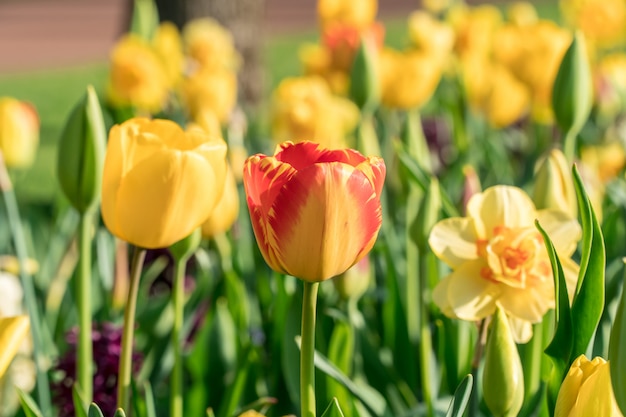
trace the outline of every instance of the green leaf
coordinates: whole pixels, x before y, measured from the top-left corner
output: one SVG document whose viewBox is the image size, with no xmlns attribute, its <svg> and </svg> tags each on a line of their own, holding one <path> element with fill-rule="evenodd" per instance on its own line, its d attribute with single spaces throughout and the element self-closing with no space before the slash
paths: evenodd
<svg viewBox="0 0 626 417">
<path fill-rule="evenodd" d="M 560 261 L 557 255 L 553 244 L 546 232 L 536 220 L 535 224 L 543 237 L 552 267 L 555 289 L 555 320 L 556 322 L 554 335 L 549 345 L 546 347 L 545 352 L 551 359 L 554 365 L 548 386 L 548 397 L 551 409 L 553 409 L 556 401 L 556 397 L 562 381 L 568 368 L 569 368 L 573 342 L 572 337 L 572 321 L 567 288 L 563 271 Z"/>
<path fill-rule="evenodd" d="M 77 384 L 74 384 L 72 388 L 72 395 L 75 411 L 76 417 L 87 417 L 87 410 L 85 407 L 86 401 L 85 403 L 84 397 Z"/>
<path fill-rule="evenodd" d="M 126 415 L 123 409 L 122 408 L 118 408 L 115 413 L 114 416 L 115 417 L 126 417 Z"/>
<path fill-rule="evenodd" d="M 88 417 L 104 417 L 104 416 L 101 410 L 98 406 L 97 404 L 93 403 L 89 406 L 88 413 Z"/>
<path fill-rule="evenodd" d="M 16 388 L 18 393 L 22 409 L 27 417 L 42 417 L 42 413 L 35 402 L 31 396 L 18 388 Z"/>
<path fill-rule="evenodd" d="M 350 323 L 345 320 L 337 320 L 330 339 L 328 350 L 328 354 L 329 360 L 337 366 L 337 367 L 348 375 L 352 373 L 352 367 L 354 356 L 354 330 Z M 346 409 L 345 417 L 352 417 L 351 408 L 347 406 L 351 404 L 352 398 L 345 388 L 329 377 L 326 384 L 327 398 L 334 398 L 342 403 Z"/>
<path fill-rule="evenodd" d="M 326 409 L 322 415 L 322 417 L 344 417 L 344 415 L 342 411 L 338 401 L 336 397 L 334 397 L 331 401 Z"/>
<path fill-rule="evenodd" d="M 144 394 L 146 410 L 146 417 L 155 417 L 157 416 L 156 412 L 156 408 L 155 401 L 152 388 L 150 382 L 146 381 L 144 384 Z"/>
<path fill-rule="evenodd" d="M 605 290 L 605 266 L 606 262 L 604 241 L 601 229 L 579 174 L 574 165 L 573 172 L 575 187 L 578 199 L 583 232 L 580 268 L 576 290 L 571 310 L 572 322 L 577 324 L 573 328 L 573 345 L 570 357 L 570 363 L 581 354 L 585 353 L 600 320 L 604 308 Z"/>
<path fill-rule="evenodd" d="M 447 413 L 445 417 L 461 417 L 464 413 L 470 398 L 473 386 L 473 376 L 469 374 L 465 376 L 455 391 L 454 396 Z"/>
<path fill-rule="evenodd" d="M 151 40 L 159 23 L 159 17 L 157 8 L 155 2 L 152 0 L 134 0 L 134 4 L 130 32 L 139 36 L 147 41 Z"/>
</svg>

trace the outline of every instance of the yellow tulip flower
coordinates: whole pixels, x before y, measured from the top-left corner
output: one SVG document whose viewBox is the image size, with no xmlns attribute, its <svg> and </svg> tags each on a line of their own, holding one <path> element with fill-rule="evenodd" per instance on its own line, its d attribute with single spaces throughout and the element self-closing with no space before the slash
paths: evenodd
<svg viewBox="0 0 626 417">
<path fill-rule="evenodd" d="M 220 233 L 226 232 L 233 225 L 237 218 L 239 213 L 239 196 L 237 184 L 231 167 L 229 166 L 227 172 L 224 186 L 224 190 L 219 201 L 213 210 L 211 216 L 201 225 L 201 233 L 204 238 L 210 238 Z"/>
<path fill-rule="evenodd" d="M 170 22 L 163 22 L 158 27 L 153 37 L 152 42 L 154 49 L 162 61 L 171 85 L 176 85 L 182 79 L 184 68 L 185 58 L 183 53 L 181 36 L 176 26 Z"/>
<path fill-rule="evenodd" d="M 554 286 L 550 262 L 542 237 L 534 223 L 536 218 L 553 241 L 562 263 L 569 289 L 572 295 L 577 279 L 578 267 L 571 257 L 581 236 L 581 227 L 569 215 L 557 210 L 536 210 L 532 201 L 523 190 L 510 186 L 495 186 L 472 196 L 467 205 L 467 217 L 446 218 L 434 226 L 429 237 L 429 243 L 434 253 L 453 269 L 452 273 L 439 282 L 433 292 L 433 300 L 446 315 L 469 321 L 481 320 L 494 313 L 496 305 L 500 305 L 509 318 L 516 343 L 526 342 L 532 335 L 532 323 L 540 322 L 548 309 L 554 308 Z"/>
<path fill-rule="evenodd" d="M 195 118 L 206 109 L 210 109 L 217 117 L 220 122 L 225 124 L 237 102 L 237 81 L 236 74 L 229 70 L 201 70 L 196 72 L 186 79 L 183 84 L 183 97 L 192 118 Z"/>
<path fill-rule="evenodd" d="M 587 39 L 591 42 L 602 47 L 612 47 L 618 45 L 624 45 L 626 38 L 626 2 L 623 0 L 561 0 L 560 4 L 563 15 L 566 21 L 572 26 L 581 30 Z"/>
<path fill-rule="evenodd" d="M 165 120 L 153 120 L 134 118 L 120 125 L 115 125 L 110 131 L 104 167 L 102 197 L 102 215 L 107 228 L 116 236 L 137 246 L 149 249 L 167 247 L 189 235 L 209 217 L 221 197 L 226 173 L 226 144 L 221 138 L 208 135 L 197 129 L 184 132 L 176 123 Z"/>
<path fill-rule="evenodd" d="M 155 113 L 162 109 L 167 99 L 171 86 L 166 70 L 163 63 L 157 54 L 147 42 L 135 35 L 130 34 L 123 37 L 116 45 L 111 55 L 111 67 L 107 90 L 108 100 L 115 106 L 132 106 L 144 111 Z"/>
<path fill-rule="evenodd" d="M 30 325 L 28 317 L 23 315 L 19 316 L 4 317 L 0 318 L 0 378 L 3 377 L 11 361 L 16 354 L 23 341 L 29 333 Z"/>
<path fill-rule="evenodd" d="M 601 357 L 597 357 L 590 361 L 583 354 L 573 362 L 562 384 L 557 397 L 554 416 L 559 417 L 595 416 L 610 417 L 622 417 L 622 413 L 618 409 L 611 384 L 609 363 Z"/>
<path fill-rule="evenodd" d="M 345 25 L 360 28 L 364 28 L 370 25 L 375 19 L 377 12 L 378 4 L 377 0 L 318 0 L 317 7 L 318 16 L 322 30 L 335 25 Z"/>
<path fill-rule="evenodd" d="M 25 102 L 9 97 L 0 97 L 0 149 L 6 165 L 10 167 L 25 168 L 31 165 L 35 157 L 39 141 L 39 119 L 34 107 Z"/>
<path fill-rule="evenodd" d="M 212 71 L 220 71 L 224 70 L 235 71 L 239 66 L 241 59 L 235 48 L 232 34 L 215 20 L 210 18 L 202 18 L 192 20 L 185 25 L 183 29 L 183 40 L 186 51 L 190 58 L 196 62 L 202 69 Z"/>
<path fill-rule="evenodd" d="M 372 248 L 381 225 L 382 219 L 380 196 L 386 171 L 384 161 L 378 157 L 366 157 L 351 149 L 339 150 L 329 150 L 311 142 L 292 143 L 288 142 L 280 145 L 274 157 L 258 154 L 248 158 L 244 167 L 244 183 L 253 230 L 260 250 L 267 264 L 277 272 L 289 274 L 309 282 L 323 281 L 343 273 L 365 256 Z"/>
</svg>

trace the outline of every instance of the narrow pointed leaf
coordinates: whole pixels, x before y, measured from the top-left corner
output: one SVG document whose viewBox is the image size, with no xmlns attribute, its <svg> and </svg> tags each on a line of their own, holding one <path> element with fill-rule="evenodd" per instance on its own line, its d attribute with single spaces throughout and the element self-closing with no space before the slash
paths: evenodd
<svg viewBox="0 0 626 417">
<path fill-rule="evenodd" d="M 26 417 L 42 417 L 42 413 L 35 402 L 31 396 L 18 388 L 16 388 L 18 393 L 21 405 L 23 410 Z"/>
<path fill-rule="evenodd" d="M 322 415 L 322 417 L 344 417 L 343 413 L 336 397 L 334 397 Z"/>
<path fill-rule="evenodd" d="M 74 405 L 75 411 L 75 417 L 88 417 L 87 414 L 86 404 L 82 393 L 79 387 L 76 383 L 72 388 L 72 397 Z"/>
<path fill-rule="evenodd" d="M 447 413 L 445 417 L 462 417 L 464 413 L 470 398 L 473 386 L 473 376 L 469 373 L 461 382 L 455 391 L 454 396 Z"/>
</svg>

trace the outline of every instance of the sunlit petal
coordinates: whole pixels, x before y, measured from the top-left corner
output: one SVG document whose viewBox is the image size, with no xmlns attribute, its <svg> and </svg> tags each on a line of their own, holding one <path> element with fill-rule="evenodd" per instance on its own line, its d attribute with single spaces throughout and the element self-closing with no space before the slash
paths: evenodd
<svg viewBox="0 0 626 417">
<path fill-rule="evenodd" d="M 477 259 L 477 239 L 473 221 L 468 218 L 457 218 L 443 219 L 435 225 L 430 234 L 429 243 L 434 253 L 441 259 L 453 268 L 458 267 L 467 261 Z"/>
<path fill-rule="evenodd" d="M 449 277 L 448 292 L 448 300 L 455 314 L 461 319 L 471 321 L 476 321 L 484 318 L 490 315 L 495 311 L 496 303 L 501 291 L 501 289 L 499 285 L 481 276 L 482 269 L 487 265 L 481 259 L 464 263 L 451 273 Z"/>
<path fill-rule="evenodd" d="M 477 235 L 482 238 L 487 238 L 491 237 L 496 227 L 503 225 L 510 228 L 527 227 L 533 227 L 535 207 L 531 199 L 519 188 L 508 186 L 495 186 L 487 189 L 483 192 L 473 196 L 468 203 L 467 208 L 467 212 L 468 216 L 474 219 Z"/>
<path fill-rule="evenodd" d="M 578 222 L 565 213 L 558 210 L 541 210 L 537 212 L 537 219 L 552 241 L 558 254 L 562 257 L 568 257 L 573 254 L 582 235 L 582 231 Z"/>
</svg>

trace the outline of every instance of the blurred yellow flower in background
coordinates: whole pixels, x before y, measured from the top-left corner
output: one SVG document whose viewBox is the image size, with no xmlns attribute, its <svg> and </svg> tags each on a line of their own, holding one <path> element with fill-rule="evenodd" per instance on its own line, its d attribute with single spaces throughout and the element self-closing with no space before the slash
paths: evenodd
<svg viewBox="0 0 626 417">
<path fill-rule="evenodd" d="M 9 316 L 0 318 L 0 379 L 4 376 L 7 369 L 13 358 L 16 354 L 29 333 L 30 324 L 28 316 L 21 315 L 19 316 Z"/>
<path fill-rule="evenodd" d="M 338 149 L 347 147 L 346 137 L 357 125 L 359 118 L 359 111 L 355 104 L 345 98 L 333 95 L 324 80 L 319 77 L 294 77 L 284 79 L 273 93 L 273 106 L 272 127 L 274 140 L 279 143 L 289 140 L 295 142 L 312 141 L 331 149 Z"/>
<path fill-rule="evenodd" d="M 28 103 L 9 97 L 0 97 L 0 150 L 7 166 L 17 168 L 27 168 L 33 163 L 37 150 L 39 142 L 39 118 L 34 107 Z"/>
<path fill-rule="evenodd" d="M 421 107 L 430 99 L 440 81 L 442 73 L 442 64 L 430 54 L 415 50 L 399 51 L 389 48 L 384 48 L 380 54 L 380 71 L 381 101 L 386 107 L 397 109 L 409 109 Z"/>
<path fill-rule="evenodd" d="M 115 106 L 131 106 L 144 111 L 155 113 L 162 109 L 167 100 L 169 92 L 172 86 L 166 69 L 161 59 L 149 43 L 135 35 L 130 34 L 123 37 L 115 46 L 111 55 L 111 67 L 107 92 L 108 100 Z"/>
<path fill-rule="evenodd" d="M 209 70 L 224 70 L 226 69 L 234 71 L 239 67 L 241 58 L 235 48 L 234 41 L 231 33 L 214 19 L 208 18 L 203 18 L 190 21 L 183 27 L 183 40 L 186 51 L 190 58 L 196 62 L 201 68 Z"/>
<path fill-rule="evenodd" d="M 433 292 L 433 300 L 445 315 L 469 321 L 481 320 L 494 313 L 497 304 L 501 306 L 508 316 L 516 342 L 521 343 L 528 341 L 532 334 L 532 323 L 540 322 L 547 311 L 554 307 L 554 286 L 550 262 L 542 237 L 534 223 L 536 218 L 553 241 L 562 263 L 570 293 L 572 295 L 577 279 L 578 267 L 571 257 L 581 236 L 581 230 L 576 220 L 559 210 L 536 210 L 532 201 L 523 190 L 510 186 L 495 186 L 472 196 L 467 205 L 467 217 L 447 218 L 434 225 L 429 238 L 430 246 L 436 255 L 452 268 L 452 273 L 439 282 Z"/>
<path fill-rule="evenodd" d="M 455 38 L 455 34 L 453 29 L 450 25 L 435 18 L 430 14 L 420 10 L 410 13 L 408 20 L 408 34 L 411 44 L 418 49 L 429 53 L 433 56 L 443 61 L 447 59 L 454 46 Z"/>
<path fill-rule="evenodd" d="M 337 25 L 346 25 L 358 28 L 364 28 L 370 25 L 374 20 L 377 14 L 378 4 L 377 0 L 318 0 L 317 6 L 318 20 L 323 31 L 330 27 Z"/>
<path fill-rule="evenodd" d="M 599 178 L 603 183 L 607 183 L 614 178 L 623 170 L 626 165 L 626 153 L 623 144 L 617 140 L 614 140 L 596 145 L 591 145 L 583 146 L 581 150 L 581 161 L 587 166 L 595 170 L 598 174 Z"/>
<path fill-rule="evenodd" d="M 597 357 L 590 361 L 583 354 L 573 362 L 561 386 L 557 397 L 554 414 L 555 417 L 589 416 L 618 417 L 622 416 L 615 399 L 611 383 L 609 363 L 601 357 Z"/>
<path fill-rule="evenodd" d="M 626 2 L 623 0 L 561 0 L 560 3 L 562 14 L 568 24 L 573 27 L 581 30 L 589 42 L 600 47 L 612 47 L 618 45 L 624 45 L 626 38 Z"/>
<path fill-rule="evenodd" d="M 490 5 L 482 5 L 470 8 L 464 4 L 459 4 L 454 6 L 448 11 L 447 20 L 453 28 L 455 32 L 455 50 L 461 58 L 468 53 L 474 53 L 489 54 L 495 31 L 502 23 L 502 15 L 497 7 Z"/>
<path fill-rule="evenodd" d="M 533 4 L 529 2 L 525 1 L 517 1 L 508 5 L 506 12 L 507 21 L 517 26 L 528 26 L 534 24 L 539 20 L 538 15 L 536 10 Z"/>
<path fill-rule="evenodd" d="M 221 70 L 214 70 L 202 69 L 194 73 L 183 81 L 182 90 L 182 96 L 192 119 L 199 117 L 198 115 L 206 109 L 210 109 L 221 123 L 225 123 L 228 119 L 237 102 L 237 78 L 235 72 L 223 69 Z"/>
<path fill-rule="evenodd" d="M 170 22 L 163 22 L 157 28 L 152 41 L 154 49 L 162 61 L 171 85 L 176 85 L 182 78 L 184 70 L 185 58 L 183 53 L 181 36 L 176 26 Z"/>
</svg>

